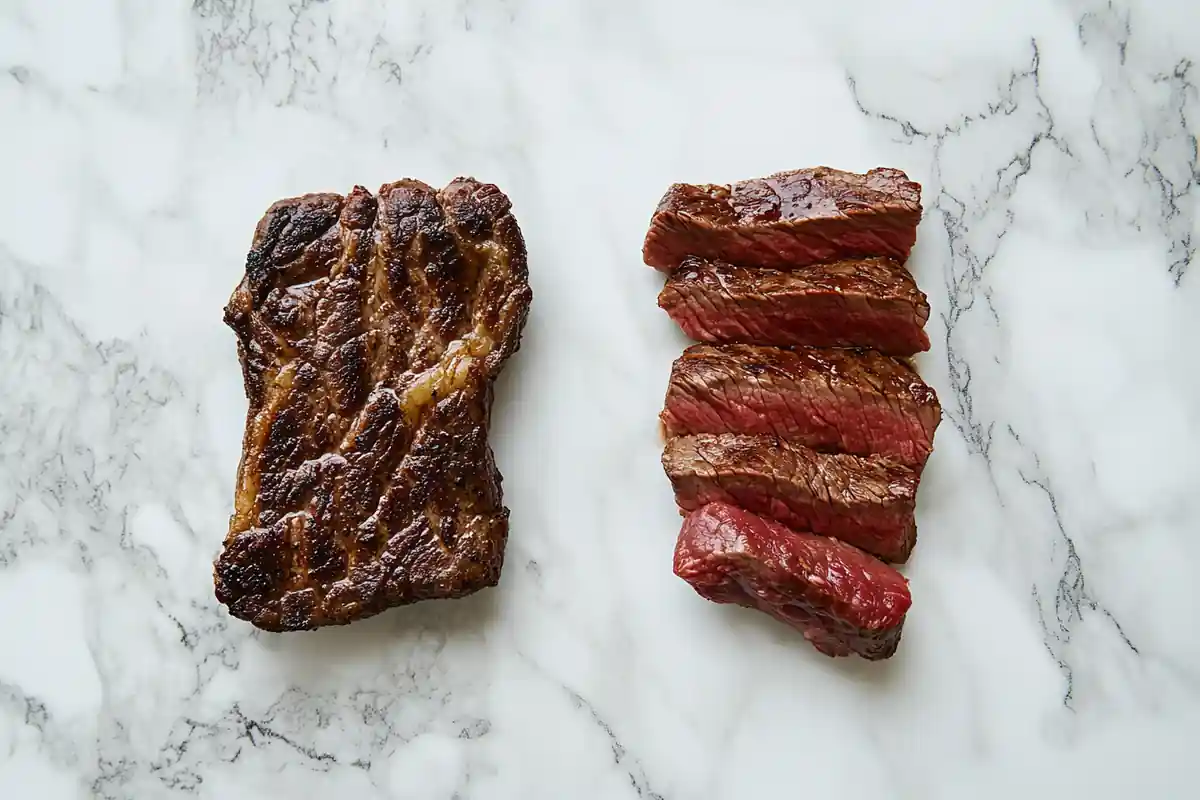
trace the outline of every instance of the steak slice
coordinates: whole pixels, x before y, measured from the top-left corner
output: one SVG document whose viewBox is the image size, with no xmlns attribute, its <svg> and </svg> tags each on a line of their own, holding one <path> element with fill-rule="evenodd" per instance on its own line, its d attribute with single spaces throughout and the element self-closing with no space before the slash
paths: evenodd
<svg viewBox="0 0 1200 800">
<path fill-rule="evenodd" d="M 509 523 L 488 438 L 493 381 L 517 346 L 531 300 L 524 242 L 506 196 L 495 186 L 460 177 L 440 191 L 416 180 L 383 185 L 377 197 L 359 186 L 348 196 L 316 194 L 276 202 L 258 224 L 243 278 L 225 308 L 225 321 L 235 331 L 249 405 L 230 530 L 214 570 L 216 596 L 234 615 L 272 632 L 349 623 L 391 607 L 426 599 L 459 597 L 498 582 Z"/>
<path fill-rule="evenodd" d="M 833 262 L 787 271 L 741 267 L 721 262 L 689 257 L 671 274 L 659 296 L 658 303 L 691 339 L 709 342 L 744 342 L 784 346 L 869 347 L 890 355 L 905 356 L 928 350 L 931 344 L 924 330 L 930 307 L 906 268 L 892 259 L 880 258 Z"/>
<path fill-rule="evenodd" d="M 773 435 L 818 450 L 841 451 L 859 455 L 880 454 L 920 470 L 932 449 L 933 436 L 942 414 L 935 393 L 908 364 L 869 350 L 799 348 L 795 350 L 737 344 L 733 345 L 693 345 L 674 363 L 661 418 L 668 436 L 702 433 L 730 433 Z"/>
<path fill-rule="evenodd" d="M 911 598 L 906 579 L 894 569 L 844 542 L 800 532 L 726 504 L 713 503 L 690 513 L 683 523 L 674 555 L 674 572 L 708 600 L 756 608 L 800 630 L 819 651 L 831 657 L 857 654 L 872 661 L 888 658 L 895 653 Z"/>
<path fill-rule="evenodd" d="M 713 502 L 728 503 L 774 519 L 791 528 L 837 538 L 890 562 L 905 562 L 916 542 L 915 499 L 918 477 L 913 470 L 884 457 L 824 454 L 767 436 L 725 434 L 681 436 L 669 439 L 661 461 L 672 484 L 678 506 L 687 513 Z"/>
<path fill-rule="evenodd" d="M 739 182 L 730 186 L 675 184 L 666 192 L 652 218 L 643 249 L 644 263 L 662 270 L 672 271 L 689 255 L 750 266 L 786 268 L 844 258 L 884 256 L 905 262 L 915 241 L 917 226 L 921 218 L 920 185 L 909 180 L 903 171 L 881 167 L 862 175 L 819 166 Z"/>
</svg>

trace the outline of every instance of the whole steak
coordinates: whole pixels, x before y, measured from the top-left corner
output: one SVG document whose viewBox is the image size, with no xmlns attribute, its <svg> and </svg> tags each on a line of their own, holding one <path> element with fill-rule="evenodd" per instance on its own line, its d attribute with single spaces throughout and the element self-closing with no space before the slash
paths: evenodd
<svg viewBox="0 0 1200 800">
<path fill-rule="evenodd" d="M 786 271 L 740 266 L 689 257 L 671 274 L 659 296 L 658 303 L 691 339 L 709 342 L 741 342 L 784 346 L 867 347 L 895 356 L 907 356 L 930 349 L 930 343 L 924 328 L 930 313 L 928 301 L 904 266 L 888 258 L 869 258 L 817 264 Z"/>
<path fill-rule="evenodd" d="M 885 457 L 822 453 L 768 436 L 727 434 L 679 436 L 669 440 L 661 457 L 681 511 L 688 512 L 714 502 L 727 503 L 776 520 L 793 529 L 837 538 L 890 562 L 905 562 L 916 541 L 915 496 L 919 477 L 915 471 Z"/>
<path fill-rule="evenodd" d="M 440 191 L 416 180 L 405 180 L 383 186 L 377 196 L 358 186 L 349 195 L 315 194 L 276 202 L 258 224 L 243 278 L 225 309 L 225 321 L 235 331 L 249 406 L 230 529 L 215 567 L 216 596 L 233 614 L 269 631 L 293 630 L 353 622 L 391 607 L 427 599 L 459 597 L 498 582 L 509 520 L 487 436 L 494 379 L 518 344 L 531 299 L 524 242 L 506 196 L 495 186 L 460 177 Z"/>
<path fill-rule="evenodd" d="M 727 504 L 710 504 L 690 513 L 682 525 L 674 556 L 674 571 L 702 596 L 716 603 L 732 603 L 761 610 L 800 630 L 817 649 L 828 656 L 845 656 L 854 653 L 872 661 L 887 658 L 895 653 L 911 598 L 905 578 L 887 565 L 842 542 L 791 530 Z"/>
<path fill-rule="evenodd" d="M 928 457 L 942 413 L 935 393 L 908 364 L 869 350 L 803 348 L 789 349 L 736 344 L 732 345 L 693 345 L 674 362 L 661 418 L 668 436 L 701 433 L 736 433 L 773 435 L 817 450 L 889 456 L 911 467 L 921 468 Z"/>
<path fill-rule="evenodd" d="M 644 263 L 662 270 L 672 271 L 689 255 L 749 266 L 783 269 L 842 258 L 881 256 L 905 262 L 915 241 L 917 226 L 921 218 L 920 185 L 909 180 L 903 171 L 882 167 L 861 175 L 820 166 L 740 182 L 729 186 L 676 184 L 667 191 L 652 218 L 643 249 Z"/>
</svg>

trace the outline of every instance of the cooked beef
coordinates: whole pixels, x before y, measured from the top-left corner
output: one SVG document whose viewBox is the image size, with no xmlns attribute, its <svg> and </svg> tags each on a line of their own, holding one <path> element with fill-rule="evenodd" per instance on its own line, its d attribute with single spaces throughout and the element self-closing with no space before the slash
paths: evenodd
<svg viewBox="0 0 1200 800">
<path fill-rule="evenodd" d="M 674 556 L 674 571 L 702 596 L 716 603 L 731 603 L 758 609 L 800 630 L 817 649 L 828 656 L 845 656 L 854 653 L 872 661 L 887 658 L 896 652 L 905 616 L 911 601 L 906 579 L 892 568 L 856 548 L 839 541 L 795 531 L 727 504 L 713 503 L 690 513 L 682 525 Z"/>
<path fill-rule="evenodd" d="M 929 340 L 923 328 L 929 316 L 928 302 L 905 267 L 890 258 L 872 258 L 815 265 L 787 271 L 744 267 L 689 257 L 671 275 L 659 296 L 659 304 L 691 339 L 710 342 L 744 342 L 785 346 L 869 347 L 894 356 L 906 356 L 929 349 Z"/>
<path fill-rule="evenodd" d="M 819 167 L 775 174 L 766 178 L 742 181 L 731 186 L 675 184 L 666 192 L 653 216 L 643 249 L 645 263 L 663 270 L 673 270 L 689 255 L 744 265 L 783 269 L 842 258 L 885 256 L 904 262 L 913 246 L 921 215 L 920 186 L 898 169 L 878 168 L 863 175 Z"/>
<path fill-rule="evenodd" d="M 770 437 L 733 434 L 700 434 L 669 439 L 662 458 L 665 471 L 673 484 L 677 503 L 683 511 L 691 511 L 713 502 L 725 502 L 776 520 L 792 528 L 838 538 L 890 562 L 906 561 L 917 538 L 914 514 L 918 475 L 911 469 L 879 455 L 864 457 L 845 454 L 824 454 Z"/>
<path fill-rule="evenodd" d="M 383 186 L 376 198 L 359 186 L 348 196 L 317 194 L 276 202 L 259 222 L 242 280 L 225 309 L 225 320 L 235 332 L 249 406 L 230 529 L 215 567 L 216 596 L 234 615 L 273 632 L 348 623 L 391 607 L 426 599 L 459 597 L 498 582 L 509 523 L 487 436 L 494 380 L 518 344 L 530 302 L 525 245 L 506 196 L 495 186 L 459 178 L 440 191 L 412 179 Z"/>
<path fill-rule="evenodd" d="M 799 348 L 795 350 L 747 345 L 696 345 L 688 348 L 673 366 L 662 417 L 667 435 L 725 432 L 772 435 L 819 450 L 890 456 L 919 470 L 930 453 L 935 429 L 940 421 L 940 408 L 934 391 L 904 362 L 867 350 Z"/>
</svg>

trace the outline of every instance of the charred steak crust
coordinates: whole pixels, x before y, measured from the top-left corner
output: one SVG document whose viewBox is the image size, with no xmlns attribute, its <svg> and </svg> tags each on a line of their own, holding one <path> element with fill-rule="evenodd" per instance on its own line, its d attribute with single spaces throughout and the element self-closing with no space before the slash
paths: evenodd
<svg viewBox="0 0 1200 800">
<path fill-rule="evenodd" d="M 882 256 L 905 262 L 915 241 L 917 226 L 921 217 L 920 186 L 898 169 L 878 168 L 861 175 L 825 167 L 818 167 L 781 173 L 728 185 L 674 184 L 665 194 L 652 218 L 643 249 L 644 263 L 662 270 L 673 271 L 688 255 L 750 266 L 784 269 L 842 258 Z"/>
<path fill-rule="evenodd" d="M 722 262 L 689 257 L 670 275 L 657 302 L 691 339 L 708 342 L 739 342 L 784 346 L 869 347 L 893 356 L 907 356 L 928 350 L 930 343 L 924 329 L 930 311 L 926 296 L 920 291 L 908 270 L 899 262 L 886 258 L 844 260 L 784 271 L 737 266 Z"/>
<path fill-rule="evenodd" d="M 773 435 L 820 451 L 838 451 L 858 455 L 880 454 L 918 469 L 926 462 L 942 412 L 935 393 L 908 364 L 869 350 L 800 348 L 794 349 L 735 344 L 731 345 L 696 345 L 689 347 L 673 365 L 661 419 L 669 436 L 703 433 L 732 433 Z"/>
<path fill-rule="evenodd" d="M 662 456 L 663 466 L 674 488 L 677 504 L 684 513 L 714 502 L 726 503 L 776 520 L 793 529 L 836 538 L 887 561 L 899 563 L 907 560 L 916 541 L 915 498 L 919 475 L 913 470 L 885 457 L 822 453 L 772 437 L 725 433 L 678 436 L 669 440 Z"/>
<path fill-rule="evenodd" d="M 494 380 L 519 343 L 531 299 L 524 242 L 506 196 L 496 186 L 461 177 L 438 191 L 416 179 L 382 186 L 377 196 L 358 186 L 349 195 L 313 194 L 274 203 L 258 225 L 243 277 L 225 309 L 225 321 L 235 332 L 249 406 L 230 529 L 214 569 L 216 596 L 233 614 L 265 630 L 280 631 L 349 623 L 391 607 L 426 599 L 460 597 L 497 582 L 503 561 L 508 515 L 487 437 Z"/>
<path fill-rule="evenodd" d="M 683 523 L 674 554 L 674 572 L 707 599 L 719 603 L 732 603 L 760 610 L 800 630 L 819 651 L 833 657 L 855 653 L 869 660 L 886 659 L 895 653 L 911 598 L 906 579 L 892 568 L 852 546 L 836 540 L 788 529 L 780 524 L 726 504 L 713 503 L 690 513 Z"/>
</svg>

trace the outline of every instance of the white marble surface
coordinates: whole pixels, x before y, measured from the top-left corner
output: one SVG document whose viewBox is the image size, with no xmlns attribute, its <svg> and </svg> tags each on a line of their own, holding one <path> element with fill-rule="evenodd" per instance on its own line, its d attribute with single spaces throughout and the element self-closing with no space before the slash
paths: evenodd
<svg viewBox="0 0 1200 800">
<path fill-rule="evenodd" d="M 640 0 L 0 0 L 0 727 L 0 798 L 735 798 L 800 794 L 823 798 L 1192 798 L 1200 698 L 1198 483 L 1200 267 L 1188 268 L 1197 248 L 1200 7 L 1194 0 L 795 1 Z M 275 637 L 230 619 L 213 599 L 209 572 L 229 515 L 244 407 L 232 335 L 220 322 L 259 214 L 277 197 L 415 176 L 441 184 L 460 172 L 499 183 L 511 196 L 528 240 L 536 299 L 524 342 L 499 391 L 494 437 L 514 524 L 502 586 L 465 601 L 396 610 L 348 629 Z M 916 600 L 899 654 L 886 664 L 826 660 L 786 628 L 751 612 L 705 604 L 669 572 L 677 517 L 659 464 L 655 414 L 681 338 L 654 304 L 661 277 L 639 264 L 640 239 L 652 207 L 670 180 L 723 181 L 817 163 L 852 169 L 897 165 L 925 184 L 926 214 L 912 266 L 933 307 L 932 350 L 919 361 L 947 411 L 920 495 L 920 544 L 907 570 Z"/>
</svg>

